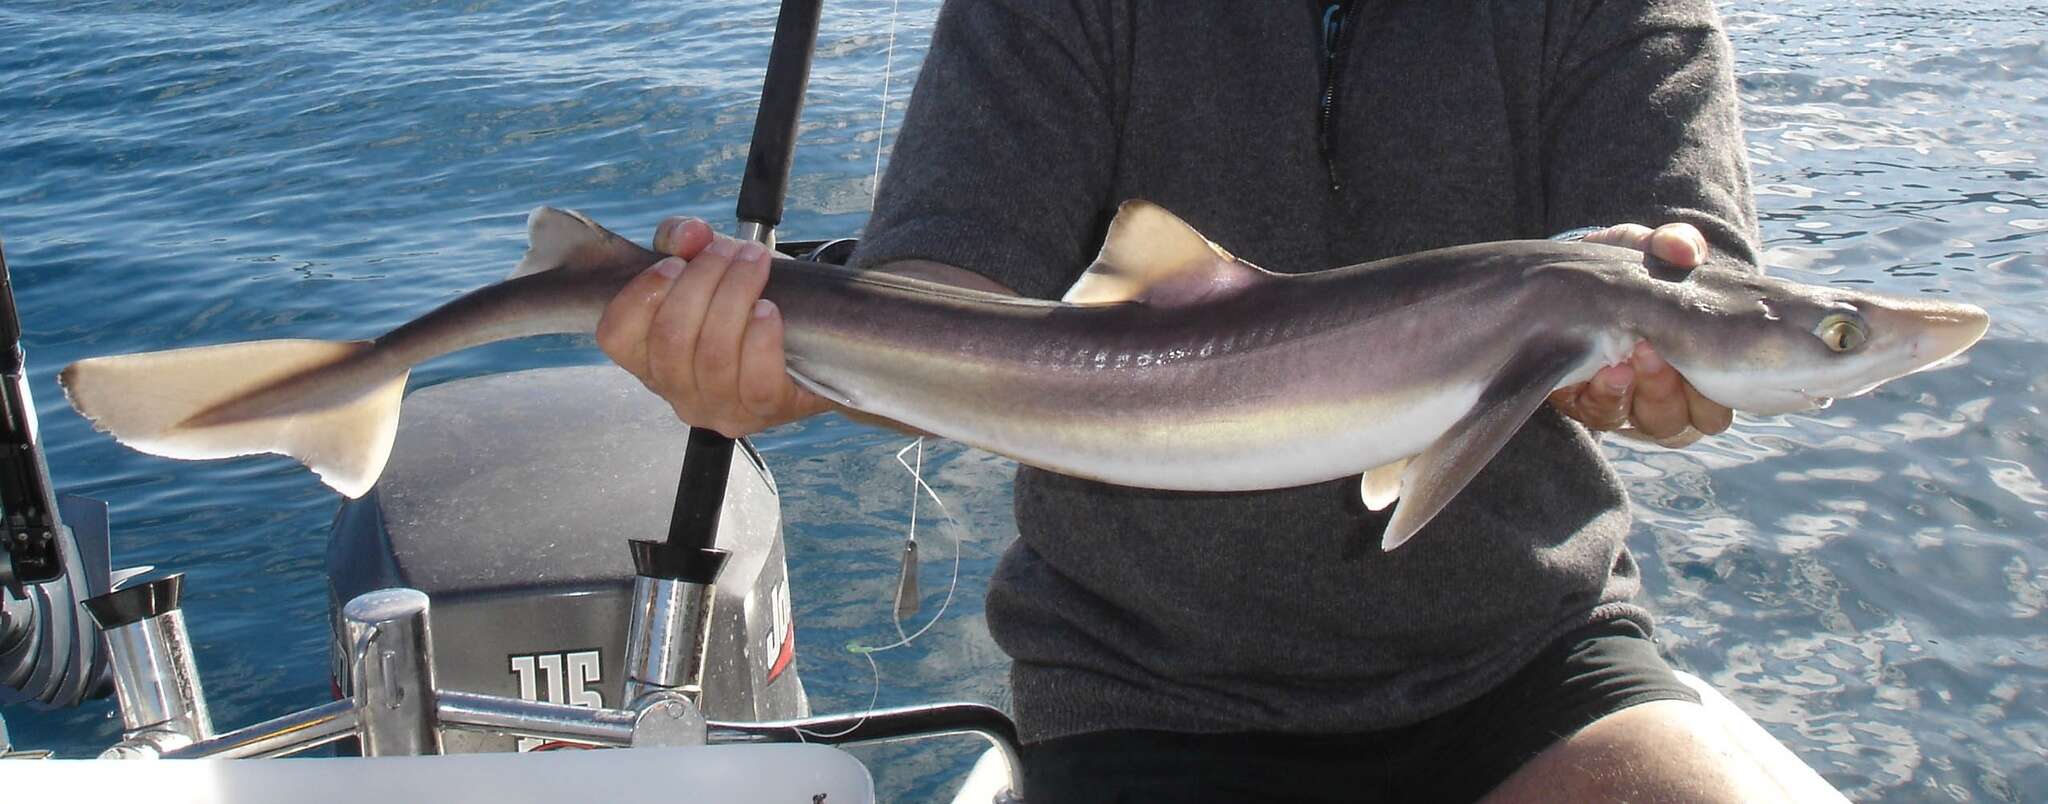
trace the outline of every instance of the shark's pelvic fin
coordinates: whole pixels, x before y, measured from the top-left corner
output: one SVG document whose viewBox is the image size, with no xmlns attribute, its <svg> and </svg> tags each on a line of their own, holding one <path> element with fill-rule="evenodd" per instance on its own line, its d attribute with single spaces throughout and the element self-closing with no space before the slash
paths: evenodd
<svg viewBox="0 0 2048 804">
<path fill-rule="evenodd" d="M 69 400 L 94 426 L 140 452 L 178 459 L 206 459 L 275 452 L 293 457 L 315 471 L 330 486 L 352 498 L 366 493 L 380 475 L 392 447 L 407 370 L 353 395 L 330 402 L 301 402 L 266 411 L 261 394 L 319 369 L 336 365 L 372 347 L 369 341 L 269 340 L 89 359 L 69 365 L 58 377 Z M 238 409 L 233 416 L 221 416 L 220 411 Z"/>
<path fill-rule="evenodd" d="M 1558 381 L 1585 359 L 1588 349 L 1584 344 L 1542 343 L 1526 346 L 1509 362 L 1504 372 L 1491 382 L 1472 409 L 1431 446 L 1408 462 L 1400 481 L 1400 498 L 1382 536 L 1382 550 L 1392 551 L 1410 539 L 1444 508 L 1506 444 L 1556 387 Z"/>
<path fill-rule="evenodd" d="M 1207 239 L 1180 218 L 1150 202 L 1135 200 L 1123 203 L 1109 226 L 1100 255 L 1061 300 L 1073 304 L 1101 304 L 1136 301 L 1161 306 L 1179 306 L 1227 295 L 1273 275 L 1239 259 Z"/>
<path fill-rule="evenodd" d="M 1411 458 L 1404 458 L 1370 470 L 1364 473 L 1361 484 L 1361 500 L 1369 510 L 1377 511 L 1383 510 L 1400 498 L 1402 477 Z"/>
<path fill-rule="evenodd" d="M 565 267 L 575 270 L 608 266 L 621 261 L 637 261 L 634 267 L 643 267 L 659 258 L 577 212 L 549 207 L 538 207 L 529 214 L 528 223 L 529 248 L 523 258 L 513 270 L 511 279 Z"/>
</svg>

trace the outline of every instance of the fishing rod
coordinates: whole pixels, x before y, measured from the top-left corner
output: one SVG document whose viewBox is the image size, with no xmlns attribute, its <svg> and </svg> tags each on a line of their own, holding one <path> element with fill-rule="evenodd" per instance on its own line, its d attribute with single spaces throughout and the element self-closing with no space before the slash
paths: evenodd
<svg viewBox="0 0 2048 804">
<path fill-rule="evenodd" d="M 736 441 L 709 429 L 693 426 L 689 433 L 666 541 L 634 540 L 630 545 L 636 571 L 633 609 L 638 623 L 628 640 L 627 699 L 663 689 L 676 690 L 696 700 L 700 696 L 714 585 L 730 553 L 715 546 Z M 740 236 L 772 248 L 783 213 L 790 166 L 820 20 L 822 0 L 782 0 L 736 210 Z"/>
<path fill-rule="evenodd" d="M 820 19 L 822 0 L 784 0 L 780 7 L 753 134 L 736 207 L 740 237 L 774 248 L 775 230 L 783 216 L 790 167 Z M 713 549 L 724 496 L 726 476 L 735 442 L 711 429 L 691 427 L 684 470 L 679 484 L 667 542 L 671 549 Z"/>
</svg>

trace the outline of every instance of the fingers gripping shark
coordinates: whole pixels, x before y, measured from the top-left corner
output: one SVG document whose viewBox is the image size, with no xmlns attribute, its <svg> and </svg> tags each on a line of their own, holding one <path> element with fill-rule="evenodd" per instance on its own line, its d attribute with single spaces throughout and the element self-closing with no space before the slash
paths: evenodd
<svg viewBox="0 0 2048 804">
<path fill-rule="evenodd" d="M 1986 311 L 1971 305 L 1813 285 L 1709 268 L 1667 278 L 1646 269 L 1640 252 L 1592 244 L 1522 241 L 1459 246 L 1309 274 L 1277 275 L 1238 259 L 1156 205 L 1135 201 L 1121 207 L 1097 259 L 1061 301 L 1025 299 L 778 258 L 764 293 L 784 311 L 788 371 L 796 382 L 843 405 L 1065 474 L 1130 486 L 1216 492 L 1292 487 L 1362 473 L 1361 496 L 1374 511 L 1395 505 L 1381 544 L 1389 550 L 1408 540 L 1472 479 L 1554 389 L 1584 381 L 1646 339 L 1706 397 L 1741 412 L 1773 414 L 1818 407 L 1947 360 L 1976 342 L 1989 326 Z M 76 410 L 130 448 L 173 458 L 200 459 L 273 452 L 299 459 L 345 496 L 361 496 L 376 482 L 391 448 L 403 386 L 413 364 L 469 346 L 535 334 L 592 331 L 606 304 L 629 279 L 661 258 L 577 214 L 542 207 L 529 216 L 530 249 L 510 279 L 468 293 L 371 341 L 261 341 L 89 359 L 66 367 L 59 379 Z"/>
</svg>

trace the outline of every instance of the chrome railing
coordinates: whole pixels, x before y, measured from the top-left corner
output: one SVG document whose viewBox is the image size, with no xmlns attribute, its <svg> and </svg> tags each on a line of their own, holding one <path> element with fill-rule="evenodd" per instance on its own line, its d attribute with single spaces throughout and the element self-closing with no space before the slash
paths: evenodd
<svg viewBox="0 0 2048 804">
<path fill-rule="evenodd" d="M 693 667 L 702 667 L 703 595 L 682 583 L 669 590 L 648 589 L 630 615 L 628 643 L 643 645 L 628 708 L 589 708 L 439 688 L 436 682 L 428 595 L 409 588 L 383 589 L 360 595 L 342 607 L 349 697 L 224 733 L 214 734 L 178 604 L 180 577 L 175 575 L 130 585 L 87 604 L 107 633 L 124 725 L 123 739 L 100 756 L 107 759 L 257 758 L 286 756 L 354 737 L 366 756 L 440 754 L 446 728 L 576 742 L 602 747 L 691 746 L 713 744 L 806 742 L 833 745 L 911 740 L 950 735 L 976 735 L 988 740 L 1007 762 L 1013 784 L 1007 800 L 1021 800 L 1021 771 L 1015 727 L 1002 711 L 977 703 L 945 703 L 777 721 L 738 723 L 707 721 L 699 707 Z"/>
</svg>

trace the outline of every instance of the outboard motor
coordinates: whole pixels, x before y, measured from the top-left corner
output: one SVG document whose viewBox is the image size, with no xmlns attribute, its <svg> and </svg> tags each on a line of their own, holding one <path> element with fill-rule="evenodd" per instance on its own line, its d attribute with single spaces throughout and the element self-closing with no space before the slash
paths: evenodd
<svg viewBox="0 0 2048 804">
<path fill-rule="evenodd" d="M 484 376 L 419 389 L 407 397 L 392 455 L 378 485 L 366 496 L 344 504 L 336 517 L 328 558 L 336 680 L 346 678 L 339 614 L 342 604 L 369 590 L 402 585 L 423 591 L 434 600 L 432 642 L 441 687 L 587 707 L 620 707 L 634 571 L 626 540 L 660 538 L 666 531 L 688 434 L 668 406 L 623 371 L 609 364 Z M 701 706 L 707 718 L 723 721 L 776 720 L 809 716 L 808 702 L 793 663 L 795 645 L 779 508 L 773 479 L 757 453 L 744 442 L 733 452 L 717 544 L 732 553 L 716 585 Z M 451 730 L 445 735 L 448 752 L 535 750 L 564 745 Z"/>
<path fill-rule="evenodd" d="M 69 707 L 112 692 L 111 664 L 98 633 L 79 608 L 79 602 L 110 591 L 117 580 L 111 566 L 107 505 L 103 502 L 55 493 L 44 456 L 22 348 L 20 326 L 4 251 L 0 248 L 0 706 L 23 703 L 41 708 Z M 4 719 L 0 717 L 0 757 L 11 752 Z"/>
</svg>

